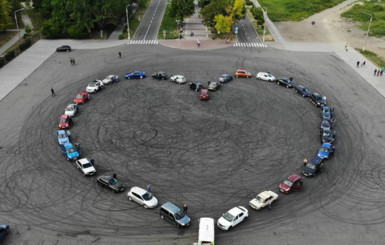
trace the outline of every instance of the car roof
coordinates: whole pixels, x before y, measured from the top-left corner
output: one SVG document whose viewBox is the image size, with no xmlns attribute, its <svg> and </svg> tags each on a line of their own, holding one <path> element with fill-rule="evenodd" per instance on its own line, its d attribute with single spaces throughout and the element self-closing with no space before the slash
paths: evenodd
<svg viewBox="0 0 385 245">
<path fill-rule="evenodd" d="M 59 130 L 58 129 L 57 134 L 61 134 L 66 133 L 66 130 Z"/>
<path fill-rule="evenodd" d="M 60 119 L 61 117 L 61 119 L 65 119 L 69 117 L 68 115 L 61 115 Z"/>
<path fill-rule="evenodd" d="M 89 163 L 89 160 L 87 158 L 83 158 L 79 160 L 78 160 L 82 165 L 88 163 Z"/>
<path fill-rule="evenodd" d="M 171 212 L 176 213 L 180 211 L 180 207 L 179 209 L 177 206 L 170 202 L 167 202 L 165 203 L 160 207 L 166 209 Z"/>
<path fill-rule="evenodd" d="M 308 163 L 311 163 L 315 165 L 317 165 L 321 163 L 322 163 L 323 159 L 323 158 L 318 157 L 320 156 L 316 156 Z"/>
<path fill-rule="evenodd" d="M 324 143 L 323 142 L 322 147 L 330 148 L 331 147 L 331 143 Z"/>
<path fill-rule="evenodd" d="M 260 196 L 264 198 L 265 199 L 271 197 L 271 196 L 269 192 L 270 191 L 264 191 L 258 194 L 258 196 Z"/>
<path fill-rule="evenodd" d="M 243 210 L 239 209 L 241 208 L 235 207 L 231 209 L 227 212 L 230 214 L 234 216 L 239 215 L 237 214 L 243 213 Z"/>
<path fill-rule="evenodd" d="M 288 177 L 288 179 L 289 181 L 294 182 L 300 179 L 302 179 L 302 177 L 301 176 L 297 174 L 294 174 Z"/>
<path fill-rule="evenodd" d="M 208 93 L 208 89 L 203 89 L 202 88 L 201 93 Z"/>
<path fill-rule="evenodd" d="M 131 188 L 131 192 L 134 192 L 142 196 L 143 195 L 148 192 L 142 188 L 136 186 Z"/>
<path fill-rule="evenodd" d="M 223 74 L 220 76 L 231 76 L 228 74 Z"/>
</svg>

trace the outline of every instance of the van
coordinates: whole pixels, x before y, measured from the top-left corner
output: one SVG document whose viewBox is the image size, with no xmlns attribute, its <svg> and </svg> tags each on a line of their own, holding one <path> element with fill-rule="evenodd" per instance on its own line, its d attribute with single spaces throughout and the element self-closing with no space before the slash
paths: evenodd
<svg viewBox="0 0 385 245">
<path fill-rule="evenodd" d="M 212 218 L 211 218 L 204 217 L 199 219 L 199 230 L 198 241 L 198 245 L 214 245 L 215 233 L 214 223 L 214 219 Z"/>
<path fill-rule="evenodd" d="M 166 202 L 168 203 L 163 204 L 160 209 L 160 217 L 165 220 L 176 225 L 178 228 L 181 227 L 186 227 L 190 225 L 190 218 L 178 207 L 172 203 L 170 202 Z"/>
</svg>

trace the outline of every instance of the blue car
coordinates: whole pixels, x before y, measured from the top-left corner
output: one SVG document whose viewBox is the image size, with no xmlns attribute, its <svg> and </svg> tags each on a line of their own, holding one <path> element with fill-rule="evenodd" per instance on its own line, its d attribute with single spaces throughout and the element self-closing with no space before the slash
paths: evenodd
<svg viewBox="0 0 385 245">
<path fill-rule="evenodd" d="M 331 119 L 331 113 L 329 112 L 323 112 L 322 115 L 323 120 L 327 120 L 325 121 L 331 122 L 332 117 Z"/>
<path fill-rule="evenodd" d="M 70 138 L 71 134 L 70 131 L 66 130 L 58 130 L 57 133 L 58 141 L 59 145 L 65 144 L 66 143 L 70 143 Z"/>
<path fill-rule="evenodd" d="M 298 93 L 304 97 L 308 97 L 312 94 L 310 90 L 308 90 L 305 86 L 301 85 L 296 86 L 294 87 L 296 92 L 297 93 Z"/>
<path fill-rule="evenodd" d="M 330 143 L 323 143 L 320 149 L 319 148 L 318 157 L 319 157 L 323 159 L 329 159 L 330 156 L 333 155 L 335 150 L 332 144 Z"/>
<path fill-rule="evenodd" d="M 2 244 L 2 243 L 9 231 L 9 226 L 5 224 L 0 224 L 0 244 Z"/>
<path fill-rule="evenodd" d="M 331 108 L 327 106 L 323 106 L 321 111 L 321 115 L 325 113 L 330 113 L 331 117 L 335 116 L 334 115 L 334 108 Z"/>
<path fill-rule="evenodd" d="M 141 71 L 134 71 L 130 73 L 126 73 L 125 76 L 126 79 L 141 79 L 146 77 L 146 73 Z"/>
<path fill-rule="evenodd" d="M 71 143 L 64 143 L 66 144 L 62 144 L 61 147 L 63 153 L 68 161 L 73 160 L 77 160 L 79 158 L 80 154 L 80 148 L 79 144 L 72 145 L 74 144 Z"/>
</svg>

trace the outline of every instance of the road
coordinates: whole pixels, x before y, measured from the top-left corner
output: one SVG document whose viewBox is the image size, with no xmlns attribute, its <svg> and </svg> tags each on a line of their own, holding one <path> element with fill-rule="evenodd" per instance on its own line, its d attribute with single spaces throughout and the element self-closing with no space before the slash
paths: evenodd
<svg viewBox="0 0 385 245">
<path fill-rule="evenodd" d="M 247 14 L 245 18 L 238 21 L 235 26 L 239 27 L 238 28 L 238 34 L 237 36 L 238 42 L 245 43 L 250 43 L 261 42 L 261 41 L 250 20 Z"/>
<path fill-rule="evenodd" d="M 179 205 L 188 204 L 192 222 L 191 228 L 179 230 L 159 218 L 159 209 L 147 210 L 127 200 L 126 194 L 114 194 L 98 186 L 94 177 L 86 178 L 62 156 L 55 136 L 59 117 L 78 92 L 84 89 L 90 81 L 114 73 L 122 77 L 127 70 L 142 69 L 149 74 L 158 70 L 164 70 L 171 74 L 185 74 L 190 81 L 214 81 L 221 73 L 231 73 L 240 66 L 253 73 L 268 70 L 277 76 L 293 76 L 295 81 L 327 96 L 330 105 L 336 108 L 337 151 L 334 158 L 326 162 L 326 171 L 313 178 L 304 180 L 304 191 L 280 196 L 272 209 L 259 212 L 251 210 L 249 220 L 228 232 L 216 231 L 216 244 L 368 244 L 381 244 L 385 218 L 383 168 L 385 121 L 384 97 L 357 75 L 351 67 L 332 53 L 282 51 L 268 48 L 252 50 L 231 47 L 218 50 L 180 50 L 157 45 L 126 45 L 94 50 L 75 49 L 70 55 L 78 61 L 74 67 L 68 63 L 68 53 L 55 53 L 0 102 L 1 121 L 0 126 L 0 178 L 4 184 L 0 187 L 0 219 L 2 223 L 10 223 L 11 231 L 5 244 L 190 244 L 197 240 L 197 218 L 205 216 L 216 218 L 235 205 L 248 206 L 248 201 L 259 192 L 268 189 L 276 191 L 279 183 L 291 174 L 301 172 L 302 158 L 314 156 L 320 146 L 318 133 L 320 122 L 319 110 L 292 90 L 271 83 L 248 79 L 236 79 L 211 94 L 210 101 L 200 101 L 197 94 L 186 86 L 148 78 L 141 80 L 123 80 L 94 95 L 89 103 L 80 106 L 80 114 L 74 118 L 73 141 L 81 143 L 83 156 L 95 159 L 98 175 L 117 173 L 119 179 L 130 187 L 136 185 L 144 187 L 150 183 L 154 194 L 161 203 L 171 201 Z M 120 58 L 116 55 L 119 51 L 131 55 Z M 49 89 L 55 87 L 56 97 L 51 97 Z"/>
</svg>

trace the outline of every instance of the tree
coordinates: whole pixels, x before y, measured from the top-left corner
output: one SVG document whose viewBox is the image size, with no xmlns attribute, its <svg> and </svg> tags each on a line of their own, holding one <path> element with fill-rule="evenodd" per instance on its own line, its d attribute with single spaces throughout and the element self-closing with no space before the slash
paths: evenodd
<svg viewBox="0 0 385 245">
<path fill-rule="evenodd" d="M 11 12 L 12 7 L 10 3 L 6 0 L 0 0 L 0 30 L 4 30 L 6 29 L 12 24 L 10 16 L 9 16 Z"/>
<path fill-rule="evenodd" d="M 195 10 L 195 7 L 194 0 L 172 0 L 171 4 L 171 8 L 170 13 L 172 17 L 175 17 L 179 19 L 183 22 L 185 16 L 189 16 L 193 14 Z"/>
<path fill-rule="evenodd" d="M 236 20 L 243 19 L 245 16 L 245 1 L 243 0 L 235 0 L 234 5 L 232 12 L 232 13 L 234 20 Z"/>
<path fill-rule="evenodd" d="M 233 25 L 233 21 L 231 16 L 229 16 L 217 15 L 215 18 L 216 25 L 215 26 L 216 30 L 220 31 L 222 33 L 228 33 L 230 32 Z"/>
<path fill-rule="evenodd" d="M 216 23 L 214 19 L 217 15 L 223 15 L 223 16 L 227 15 L 226 5 L 223 2 L 215 1 L 216 2 L 212 2 L 205 6 L 200 12 L 203 18 L 203 24 L 207 26 L 213 27 L 215 24 Z"/>
</svg>

